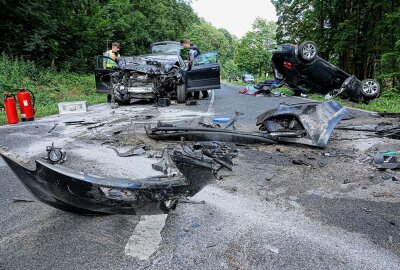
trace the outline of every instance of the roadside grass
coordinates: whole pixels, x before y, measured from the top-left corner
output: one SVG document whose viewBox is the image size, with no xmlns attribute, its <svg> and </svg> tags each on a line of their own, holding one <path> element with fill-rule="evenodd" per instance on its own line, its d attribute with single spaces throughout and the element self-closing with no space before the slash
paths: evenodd
<svg viewBox="0 0 400 270">
<path fill-rule="evenodd" d="M 357 103 L 337 97 L 333 99 L 338 102 L 344 106 L 366 110 L 381 113 L 400 113 L 400 91 L 395 89 L 384 89 L 382 95 L 378 98 L 372 101 L 367 104 L 361 103 Z M 294 91 L 288 88 L 283 87 L 275 90 L 272 92 L 279 92 L 288 96 L 294 95 Z M 324 96 L 317 94 L 308 94 L 307 98 L 320 101 L 325 101 Z M 246 86 L 246 84 L 242 82 L 238 82 L 229 82 L 241 86 Z"/>
<path fill-rule="evenodd" d="M 60 102 L 83 101 L 87 101 L 89 106 L 107 101 L 106 97 L 95 92 L 95 84 L 94 75 L 69 73 L 65 72 L 59 72 L 49 69 L 45 70 L 39 68 L 32 62 L 21 59 L 11 59 L 3 54 L 0 58 L 0 93 L 2 98 L 6 92 L 16 93 L 21 87 L 31 90 L 35 95 L 37 111 L 35 117 L 39 118 L 58 113 L 58 108 L 57 104 Z M 1 102 L 0 121 L 0 126 L 7 123 L 5 112 L 3 109 L 3 102 Z"/>
</svg>

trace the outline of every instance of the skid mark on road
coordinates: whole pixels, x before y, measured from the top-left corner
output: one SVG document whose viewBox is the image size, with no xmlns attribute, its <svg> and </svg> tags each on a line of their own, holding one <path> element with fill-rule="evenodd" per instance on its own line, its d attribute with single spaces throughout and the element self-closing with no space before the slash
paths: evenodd
<svg viewBox="0 0 400 270">
<path fill-rule="evenodd" d="M 160 246 L 162 240 L 161 233 L 165 225 L 166 219 L 168 215 L 155 215 L 151 216 L 143 216 L 135 228 L 132 235 L 128 241 L 125 247 L 125 255 L 130 256 L 142 261 L 148 260 L 152 254 L 156 252 Z"/>
</svg>

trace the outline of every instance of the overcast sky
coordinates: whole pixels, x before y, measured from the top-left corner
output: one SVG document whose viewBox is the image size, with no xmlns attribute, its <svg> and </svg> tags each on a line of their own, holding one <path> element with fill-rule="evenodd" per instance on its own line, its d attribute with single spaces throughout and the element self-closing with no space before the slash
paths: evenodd
<svg viewBox="0 0 400 270">
<path fill-rule="evenodd" d="M 252 23 L 254 22 L 255 18 L 260 17 L 269 20 L 275 21 L 277 20 L 275 8 L 269 0 L 247 0 L 243 1 L 231 0 L 192 0 L 192 7 L 198 14 L 200 16 L 204 18 L 218 28 L 224 28 L 238 37 L 242 37 L 247 31 L 251 30 Z"/>
</svg>

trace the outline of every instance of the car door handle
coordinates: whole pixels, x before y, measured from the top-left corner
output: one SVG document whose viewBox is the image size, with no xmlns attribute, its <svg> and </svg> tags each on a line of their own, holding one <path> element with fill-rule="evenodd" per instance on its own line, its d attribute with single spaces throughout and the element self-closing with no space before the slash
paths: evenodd
<svg viewBox="0 0 400 270">
<path fill-rule="evenodd" d="M 212 68 L 212 70 L 219 70 L 219 68 Z"/>
</svg>

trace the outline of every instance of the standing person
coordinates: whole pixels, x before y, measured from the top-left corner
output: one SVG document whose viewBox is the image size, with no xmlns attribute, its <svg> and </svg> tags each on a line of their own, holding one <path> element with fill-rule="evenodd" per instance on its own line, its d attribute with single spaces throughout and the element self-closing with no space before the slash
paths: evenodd
<svg viewBox="0 0 400 270">
<path fill-rule="evenodd" d="M 191 66 L 193 61 L 199 54 L 199 50 L 192 45 L 191 43 L 189 53 L 189 58 L 190 64 Z M 209 97 L 208 91 L 207 90 L 203 90 L 202 92 L 201 90 L 202 96 L 202 98 L 205 99 Z M 193 92 L 195 93 L 193 94 L 195 99 L 199 99 L 200 97 L 200 93 L 198 90 L 197 92 Z"/>
<path fill-rule="evenodd" d="M 190 40 L 186 39 L 184 39 L 180 41 L 181 50 L 180 51 L 180 55 L 183 60 L 187 63 L 189 62 L 189 60 L 190 54 L 189 56 L 190 48 Z"/>
<path fill-rule="evenodd" d="M 191 59 L 190 50 L 191 52 L 190 46 L 191 48 L 190 40 L 186 39 L 184 39 L 180 41 L 181 48 L 180 53 L 181 58 L 183 59 L 188 66 L 189 71 L 191 68 L 191 64 L 190 57 Z M 188 92 L 187 94 L 187 98 L 189 99 L 193 97 L 193 92 Z M 194 93 L 195 95 L 195 99 L 196 97 L 196 93 Z M 198 97 L 197 98 L 198 100 Z"/>
<path fill-rule="evenodd" d="M 112 69 L 114 66 L 118 57 L 120 57 L 120 45 L 118 42 L 114 42 L 113 44 L 112 42 L 112 49 L 105 52 L 104 56 L 111 58 L 109 59 L 104 59 L 104 68 L 108 69 Z"/>
<path fill-rule="evenodd" d="M 193 60 L 198 56 L 199 52 L 197 48 L 192 45 L 188 39 L 183 39 L 185 40 L 181 40 L 181 56 L 189 66 L 189 70 L 191 69 Z M 199 99 L 200 97 L 200 91 L 195 91 L 197 92 L 191 92 L 187 93 L 187 97 L 190 98 L 194 97 L 194 99 Z M 208 98 L 208 90 L 203 90 L 205 91 L 201 91 L 202 93 L 203 99 Z"/>
</svg>

